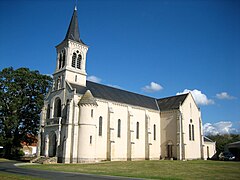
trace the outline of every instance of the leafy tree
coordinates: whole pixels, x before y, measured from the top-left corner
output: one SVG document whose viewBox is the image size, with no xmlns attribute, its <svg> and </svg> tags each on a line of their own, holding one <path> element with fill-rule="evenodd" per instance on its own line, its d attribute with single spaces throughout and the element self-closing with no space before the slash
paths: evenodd
<svg viewBox="0 0 240 180">
<path fill-rule="evenodd" d="M 222 151 L 223 153 L 225 149 L 224 149 L 226 145 L 233 142 L 240 141 L 240 134 L 226 134 L 222 135 L 218 134 L 219 135 L 209 135 L 208 137 L 212 140 L 216 142 L 216 147 L 217 155 L 219 155 Z"/>
<path fill-rule="evenodd" d="M 37 71 L 32 71 L 27 68 L 21 68 L 14 70 L 11 66 L 10 68 L 6 68 L 0 71 L 0 133 L 1 145 L 3 145 L 5 149 L 5 156 L 7 157 L 16 153 L 21 146 L 21 142 L 32 143 L 38 131 L 40 118 L 39 114 L 43 105 L 43 101 L 44 97 L 48 91 L 52 81 L 51 77 L 46 75 L 42 75 Z"/>
</svg>

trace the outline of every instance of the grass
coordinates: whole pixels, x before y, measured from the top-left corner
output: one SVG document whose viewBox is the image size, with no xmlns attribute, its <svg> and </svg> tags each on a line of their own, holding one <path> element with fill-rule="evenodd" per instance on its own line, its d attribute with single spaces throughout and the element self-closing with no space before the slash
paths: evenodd
<svg viewBox="0 0 240 180">
<path fill-rule="evenodd" d="M 25 179 L 30 180 L 40 180 L 40 178 L 35 178 L 30 176 L 20 175 L 12 174 L 10 173 L 0 172 L 0 179 L 3 180 L 10 180 L 8 179 L 15 180 L 27 180 Z"/>
<path fill-rule="evenodd" d="M 9 160 L 4 158 L 0 158 L 0 162 L 6 162 L 11 160 Z"/>
<path fill-rule="evenodd" d="M 203 179 L 226 179 L 230 180 L 239 179 L 240 175 L 240 162 L 209 161 L 195 160 L 197 161 L 136 161 L 114 162 L 106 162 L 94 164 L 56 164 L 34 165 L 29 165 L 24 167 L 31 168 L 36 168 L 44 170 L 49 170 L 71 172 L 75 172 L 93 174 L 106 175 L 119 176 L 132 177 L 154 179 Z"/>
</svg>

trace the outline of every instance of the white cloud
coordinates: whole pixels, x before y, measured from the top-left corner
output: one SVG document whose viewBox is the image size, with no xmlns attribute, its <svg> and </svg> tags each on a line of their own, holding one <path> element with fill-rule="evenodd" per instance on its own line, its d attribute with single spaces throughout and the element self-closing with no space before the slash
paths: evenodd
<svg viewBox="0 0 240 180">
<path fill-rule="evenodd" d="M 226 92 L 222 92 L 217 94 L 216 95 L 216 96 L 218 99 L 225 100 L 223 99 L 228 100 L 235 99 L 235 97 L 231 96 Z"/>
<path fill-rule="evenodd" d="M 179 92 L 175 95 L 185 94 L 191 92 L 191 94 L 192 94 L 195 101 L 198 105 L 207 105 L 214 104 L 214 101 L 212 99 L 208 99 L 207 96 L 200 91 L 196 89 L 192 90 L 185 89 L 183 92 Z"/>
<path fill-rule="evenodd" d="M 207 123 L 203 125 L 203 129 L 204 135 L 215 135 L 219 134 L 215 127 L 210 123 Z"/>
<path fill-rule="evenodd" d="M 221 134 L 219 135 L 223 134 L 238 133 L 238 130 L 232 127 L 233 125 L 231 121 L 221 121 L 213 124 L 209 123 L 204 124 L 203 127 L 203 131 L 205 135 L 214 135 Z"/>
<path fill-rule="evenodd" d="M 87 79 L 89 81 L 95 82 L 96 83 L 100 83 L 101 81 L 101 79 L 93 75 L 92 76 L 88 76 Z"/>
<path fill-rule="evenodd" d="M 161 85 L 154 82 L 151 82 L 150 85 L 146 85 L 146 86 L 142 88 L 143 91 L 151 93 L 152 92 L 156 92 L 162 90 L 163 88 Z"/>
</svg>

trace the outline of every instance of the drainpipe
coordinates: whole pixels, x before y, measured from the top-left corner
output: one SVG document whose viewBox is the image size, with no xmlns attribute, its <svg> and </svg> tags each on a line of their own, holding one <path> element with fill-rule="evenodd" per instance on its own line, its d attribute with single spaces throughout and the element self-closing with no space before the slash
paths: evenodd
<svg viewBox="0 0 240 180">
<path fill-rule="evenodd" d="M 183 160 L 182 155 L 182 118 L 181 107 L 181 103 L 180 101 L 179 108 L 179 160 Z"/>
</svg>

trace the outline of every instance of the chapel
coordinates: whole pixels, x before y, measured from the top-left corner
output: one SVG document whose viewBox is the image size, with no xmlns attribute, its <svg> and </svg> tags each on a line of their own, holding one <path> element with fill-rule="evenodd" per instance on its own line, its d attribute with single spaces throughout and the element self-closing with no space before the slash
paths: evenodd
<svg viewBox="0 0 240 180">
<path fill-rule="evenodd" d="M 77 8 L 75 7 L 65 38 L 56 48 L 57 55 L 55 72 L 53 74 L 53 84 L 44 101 L 44 107 L 42 108 L 38 145 L 38 156 L 55 157 L 59 163 L 71 163 L 94 162 L 109 160 L 109 161 L 146 160 L 173 159 L 181 160 L 196 159 L 204 159 L 204 139 L 202 129 L 201 111 L 195 102 L 191 93 L 163 98 L 154 98 L 97 83 L 93 82 L 87 80 L 86 68 L 88 47 L 81 39 L 78 23 Z"/>
</svg>

